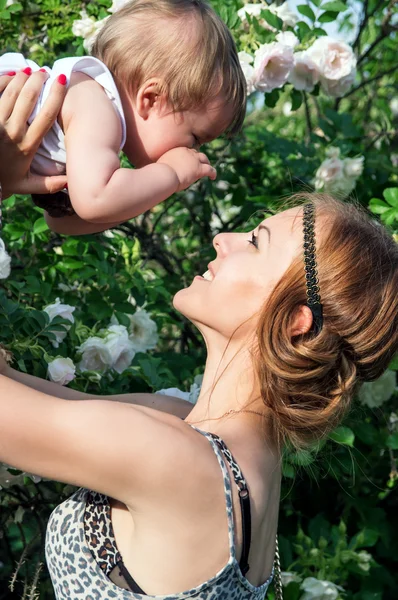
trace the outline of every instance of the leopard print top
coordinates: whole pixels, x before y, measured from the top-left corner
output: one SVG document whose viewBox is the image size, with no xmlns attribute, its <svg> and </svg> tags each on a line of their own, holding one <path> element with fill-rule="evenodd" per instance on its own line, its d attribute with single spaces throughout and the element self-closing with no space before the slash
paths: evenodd
<svg viewBox="0 0 398 600">
<path fill-rule="evenodd" d="M 121 561 L 121 557 L 114 540 L 109 503 L 104 495 L 81 488 L 54 510 L 50 517 L 47 528 L 45 549 L 47 563 L 57 600 L 102 600 L 114 598 L 121 600 L 142 600 L 146 599 L 161 600 L 182 600 L 188 598 L 199 600 L 263 600 L 274 574 L 274 569 L 269 577 L 261 586 L 254 586 L 243 576 L 236 558 L 234 542 L 235 538 L 231 482 L 228 470 L 222 454 L 227 458 L 228 449 L 219 437 L 191 426 L 208 439 L 217 457 L 222 471 L 225 491 L 230 555 L 228 562 L 215 576 L 193 588 L 178 593 L 156 596 L 130 591 L 118 567 Z M 234 478 L 244 480 L 241 470 L 229 452 L 232 461 L 231 466 Z"/>
</svg>

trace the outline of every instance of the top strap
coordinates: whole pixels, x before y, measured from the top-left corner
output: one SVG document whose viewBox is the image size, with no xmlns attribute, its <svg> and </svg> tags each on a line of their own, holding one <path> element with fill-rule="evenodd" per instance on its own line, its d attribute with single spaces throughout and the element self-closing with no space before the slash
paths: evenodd
<svg viewBox="0 0 398 600">
<path fill-rule="evenodd" d="M 239 495 L 242 518 L 242 551 L 240 563 L 239 563 L 242 574 L 245 575 L 248 571 L 250 567 L 248 561 L 251 542 L 251 513 L 249 492 L 246 481 L 238 464 L 229 449 L 221 438 L 215 434 L 210 433 L 216 443 L 223 453 L 232 470 L 235 482 L 239 489 Z"/>
<path fill-rule="evenodd" d="M 218 459 L 223 475 L 226 500 L 226 508 L 228 523 L 228 527 L 230 551 L 230 556 L 236 559 L 235 548 L 235 527 L 233 515 L 233 508 L 232 491 L 230 475 L 222 455 L 224 455 L 226 460 L 230 466 L 235 482 L 239 489 L 239 495 L 242 514 L 242 556 L 239 564 L 242 574 L 245 575 L 249 569 L 248 558 L 251 540 L 251 522 L 250 501 L 249 492 L 246 481 L 239 466 L 228 448 L 220 437 L 215 434 L 201 430 L 190 424 L 195 429 L 209 440 Z"/>
</svg>

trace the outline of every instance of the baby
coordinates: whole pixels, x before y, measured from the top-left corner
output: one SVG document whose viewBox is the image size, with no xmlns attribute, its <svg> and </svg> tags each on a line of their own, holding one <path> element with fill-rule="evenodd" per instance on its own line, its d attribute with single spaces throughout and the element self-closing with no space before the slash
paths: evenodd
<svg viewBox="0 0 398 600">
<path fill-rule="evenodd" d="M 32 120 L 45 101 L 55 78 L 70 85 L 57 122 L 44 139 L 34 158 L 32 170 L 38 174 L 55 175 L 67 172 L 69 195 L 61 193 L 46 197 L 36 197 L 36 202 L 47 210 L 47 223 L 55 230 L 68 233 L 90 233 L 106 229 L 140 214 L 203 177 L 216 178 L 216 172 L 205 155 L 197 151 L 201 145 L 227 131 L 231 136 L 240 129 L 244 117 L 246 104 L 246 85 L 232 37 L 227 27 L 205 0 L 132 0 L 109 18 L 97 38 L 91 56 L 67 58 L 56 61 L 52 69 L 44 68 L 50 75 L 44 86 L 41 97 L 30 119 Z M 0 75 L 21 69 L 28 73 L 39 69 L 38 65 L 19 54 L 9 53 L 0 57 Z M 136 169 L 120 168 L 119 151 L 124 151 Z M 58 225 L 59 221 L 67 222 L 66 226 Z"/>
</svg>

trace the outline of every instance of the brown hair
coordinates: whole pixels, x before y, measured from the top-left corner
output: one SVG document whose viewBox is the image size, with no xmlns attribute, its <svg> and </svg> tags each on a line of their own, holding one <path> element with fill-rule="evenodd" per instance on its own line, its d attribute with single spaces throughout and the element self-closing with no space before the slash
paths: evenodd
<svg viewBox="0 0 398 600">
<path fill-rule="evenodd" d="M 117 81 L 126 87 L 127 93 L 134 94 L 146 79 L 159 76 L 164 82 L 164 86 L 158 93 L 164 93 L 175 111 L 189 110 L 202 107 L 219 93 L 223 92 L 226 104 L 231 102 L 233 109 L 233 117 L 227 131 L 233 136 L 241 129 L 246 111 L 246 83 L 232 35 L 221 19 L 205 0 L 132 0 L 111 16 L 99 33 L 91 53 L 106 64 Z"/>
<path fill-rule="evenodd" d="M 324 194 L 302 194 L 293 197 L 296 202 L 315 202 L 316 232 L 323 231 L 322 241 L 317 240 L 316 249 L 320 292 L 324 315 L 324 323 L 321 332 L 316 335 L 309 333 L 292 337 L 289 333 L 292 320 L 300 306 L 306 303 L 306 292 L 303 257 L 297 257 L 274 289 L 261 314 L 257 331 L 258 347 L 254 359 L 264 404 L 270 409 L 273 428 L 280 445 L 287 441 L 299 448 L 322 437 L 337 425 L 345 413 L 359 384 L 376 379 L 382 374 L 398 349 L 398 246 L 388 231 L 359 205 L 344 203 Z"/>
</svg>

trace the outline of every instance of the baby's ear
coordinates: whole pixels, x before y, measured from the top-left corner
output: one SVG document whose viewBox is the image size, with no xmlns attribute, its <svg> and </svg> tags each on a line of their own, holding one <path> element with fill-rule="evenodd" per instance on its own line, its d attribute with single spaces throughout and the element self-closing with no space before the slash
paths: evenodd
<svg viewBox="0 0 398 600">
<path fill-rule="evenodd" d="M 164 87 L 160 78 L 151 78 L 143 83 L 137 92 L 136 103 L 136 109 L 139 116 L 145 120 L 149 117 L 150 112 L 154 110 L 161 111 L 163 104 L 167 103 L 167 100 L 165 100 L 163 91 Z"/>
<path fill-rule="evenodd" d="M 307 305 L 301 305 L 296 312 L 291 327 L 291 337 L 307 333 L 311 328 L 313 322 L 313 318 L 311 310 Z"/>
</svg>

